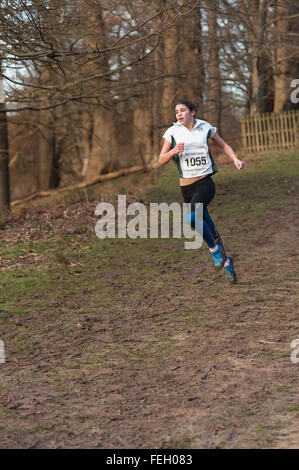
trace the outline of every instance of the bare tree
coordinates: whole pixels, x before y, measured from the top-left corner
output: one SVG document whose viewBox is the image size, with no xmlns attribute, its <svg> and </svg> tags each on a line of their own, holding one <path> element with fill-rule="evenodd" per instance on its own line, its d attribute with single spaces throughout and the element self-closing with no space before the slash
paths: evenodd
<svg viewBox="0 0 299 470">
<path fill-rule="evenodd" d="M 175 77 L 178 72 L 179 62 L 178 56 L 179 38 L 177 25 L 176 25 L 165 32 L 163 39 L 164 47 L 164 72 L 166 76 L 163 83 L 162 106 L 162 117 L 164 125 L 169 124 L 169 123 L 173 117 L 173 104 L 178 94 L 178 89 L 176 77 Z M 176 16 L 176 12 L 172 7 L 167 12 L 167 18 L 170 23 L 174 23 Z"/>
<path fill-rule="evenodd" d="M 176 1 L 157 2 L 156 10 L 140 0 L 119 5 L 116 0 L 95 2 L 88 0 L 77 0 L 71 3 L 55 0 L 35 0 L 31 2 L 24 0 L 5 1 L 6 15 L 0 15 L 4 48 L 8 53 L 6 81 L 12 87 L 8 97 L 16 113 L 22 110 L 39 111 L 39 119 L 35 120 L 40 133 L 40 146 L 36 161 L 37 188 L 44 189 L 53 183 L 53 174 L 58 168 L 75 178 L 90 178 L 97 174 L 133 164 L 141 158 L 148 161 L 151 157 L 153 135 L 151 105 L 146 82 L 142 88 L 139 83 L 161 79 L 160 75 L 146 79 L 146 68 L 158 45 L 164 43 L 160 35 L 167 34 L 171 37 L 171 31 L 179 16 L 179 7 Z M 139 110 L 134 101 L 137 88 L 140 102 L 144 105 Z M 57 147 L 63 153 L 57 158 Z M 138 141 L 143 143 L 144 156 Z M 171 81 L 171 74 L 174 68 L 167 74 Z M 134 146 L 129 144 L 129 140 L 134 141 Z"/>
<path fill-rule="evenodd" d="M 10 196 L 9 173 L 9 156 L 8 147 L 7 124 L 7 119 L 5 113 L 0 113 L 0 224 L 2 225 L 5 221 L 7 212 L 10 207 Z M 0 110 L 4 110 L 5 106 L 3 84 L 1 73 L 1 61 L 0 64 Z"/>
<path fill-rule="evenodd" d="M 266 35 L 265 26 L 267 18 L 267 11 L 269 0 L 256 0 L 250 3 L 251 23 L 250 33 L 251 45 L 251 69 L 252 81 L 251 79 L 252 92 L 250 104 L 250 113 L 254 114 L 257 112 L 264 112 L 264 98 L 265 94 L 264 89 L 264 66 L 263 49 Z"/>
<path fill-rule="evenodd" d="M 290 16 L 290 11 L 294 3 L 286 0 L 280 0 L 275 6 L 275 13 L 276 19 L 275 24 L 274 39 L 277 46 L 273 54 L 274 58 L 275 87 L 274 94 L 274 112 L 280 112 L 285 108 L 290 92 L 290 82 L 291 76 L 290 61 L 294 52 L 291 50 L 289 42 L 289 31 L 291 23 Z"/>
<path fill-rule="evenodd" d="M 122 3 L 117 0 L 2 0 L 0 14 L 0 37 L 5 80 L 6 106 L 0 109 L 0 115 L 13 111 L 14 130 L 18 122 L 25 135 L 27 149 L 33 141 L 32 152 L 36 165 L 36 184 L 31 185 L 40 189 L 90 179 L 99 174 L 152 160 L 157 155 L 161 142 L 161 130 L 173 121 L 173 105 L 177 97 L 184 95 L 199 102 L 201 114 L 220 128 L 222 115 L 229 116 L 236 122 L 241 111 L 259 112 L 272 111 L 275 95 L 276 109 L 284 109 L 288 102 L 277 90 L 288 90 L 287 77 L 296 72 L 296 49 L 298 41 L 298 29 L 294 26 L 298 13 L 294 0 L 169 0 L 160 1 L 128 0 Z M 19 137 L 13 144 L 12 162 L 18 159 L 32 159 L 32 155 L 25 155 Z M 223 128 L 227 126 L 228 119 L 223 119 Z"/>
<path fill-rule="evenodd" d="M 203 2 L 183 0 L 181 12 L 187 14 L 180 19 L 178 26 L 179 36 L 179 53 L 178 57 L 179 61 L 177 65 L 180 76 L 178 80 L 178 92 L 181 97 L 187 97 L 199 103 L 200 110 L 203 112 L 203 97 L 205 81 L 204 64 L 202 52 L 202 14 Z"/>
<path fill-rule="evenodd" d="M 218 30 L 217 16 L 219 8 L 219 4 L 218 0 L 212 0 L 208 2 L 207 14 L 208 36 L 208 63 L 207 67 L 208 79 L 206 95 L 207 99 L 206 110 L 207 117 L 218 129 L 221 133 L 221 113 L 222 109 L 221 94 L 221 82 L 219 62 L 219 53 Z"/>
<path fill-rule="evenodd" d="M 36 172 L 36 186 L 38 191 L 42 191 L 51 187 L 53 170 L 54 142 L 54 127 L 52 119 L 51 110 L 42 110 L 38 112 L 39 122 L 39 150 L 37 155 L 35 168 Z M 40 78 L 40 83 L 45 86 L 51 82 L 50 77 L 50 71 L 45 67 L 42 71 Z"/>
</svg>

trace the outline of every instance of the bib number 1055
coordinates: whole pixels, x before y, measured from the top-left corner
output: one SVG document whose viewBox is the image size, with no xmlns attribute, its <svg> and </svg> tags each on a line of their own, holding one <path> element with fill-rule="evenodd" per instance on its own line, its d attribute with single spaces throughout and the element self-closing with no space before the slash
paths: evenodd
<svg viewBox="0 0 299 470">
<path fill-rule="evenodd" d="M 185 163 L 187 167 L 189 167 L 205 165 L 207 164 L 206 156 L 198 156 L 200 157 L 195 157 L 185 158 Z"/>
</svg>

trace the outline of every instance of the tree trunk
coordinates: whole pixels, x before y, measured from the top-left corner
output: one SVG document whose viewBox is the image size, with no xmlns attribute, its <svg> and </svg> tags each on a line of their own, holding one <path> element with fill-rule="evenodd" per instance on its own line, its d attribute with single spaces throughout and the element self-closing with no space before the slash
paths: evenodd
<svg viewBox="0 0 299 470">
<path fill-rule="evenodd" d="M 99 107 L 94 111 L 92 116 L 93 122 L 93 129 L 91 151 L 88 165 L 85 172 L 85 176 L 87 180 L 97 176 L 102 172 L 108 172 L 116 169 L 116 162 L 115 158 L 117 155 L 117 139 L 115 133 L 115 117 L 113 114 L 113 110 L 108 110 Z"/>
<path fill-rule="evenodd" d="M 251 87 L 250 114 L 261 113 L 266 111 L 266 93 L 267 74 L 268 76 L 267 68 L 269 64 L 264 48 L 266 36 L 266 24 L 269 0 L 256 0 L 252 2 L 250 11 L 251 15 L 252 31 L 250 35 L 252 44 L 253 44 L 251 56 Z"/>
<path fill-rule="evenodd" d="M 154 52 L 154 59 L 153 63 L 154 75 L 157 79 L 153 82 L 151 86 L 151 90 L 149 92 L 149 97 L 151 101 L 149 108 L 151 113 L 152 143 L 152 157 L 154 162 L 157 162 L 161 147 L 162 143 L 161 135 L 163 118 L 162 115 L 161 105 L 163 93 L 164 81 L 161 77 L 160 79 L 157 78 L 162 76 L 164 71 L 164 46 L 163 41 L 160 37 L 159 43 L 156 48 Z M 156 18 L 154 21 L 154 26 L 155 30 L 159 30 L 160 26 L 160 19 Z"/>
<path fill-rule="evenodd" d="M 289 18 L 289 26 L 288 30 L 289 34 L 288 50 L 289 62 L 288 68 L 289 76 L 289 97 L 284 107 L 285 110 L 298 109 L 298 104 L 292 98 L 292 94 L 293 88 L 291 84 L 294 79 L 299 79 L 299 68 L 298 51 L 296 55 L 296 51 L 298 50 L 299 24 L 298 18 L 299 12 L 299 7 L 298 0 L 289 0 L 289 17 L 292 17 L 292 19 Z"/>
<path fill-rule="evenodd" d="M 85 164 L 83 169 L 85 178 L 88 180 L 96 176 L 102 172 L 112 171 L 119 165 L 117 161 L 119 157 L 117 144 L 115 118 L 115 110 L 111 109 L 106 109 L 104 101 L 105 97 L 100 97 L 101 104 L 94 107 L 90 114 L 91 123 L 90 150 L 88 161 L 86 155 L 84 155 Z M 106 49 L 106 35 L 105 20 L 103 14 L 103 10 L 101 4 L 90 4 L 90 9 L 89 16 L 93 21 L 94 27 L 90 34 L 85 39 L 85 44 L 89 47 L 102 49 Z M 94 65 L 96 72 L 107 71 L 109 67 L 107 56 L 104 54 L 100 59 L 96 61 Z M 82 135 L 86 140 L 86 131 Z M 86 142 L 85 152 L 89 145 Z"/>
<path fill-rule="evenodd" d="M 201 5 L 199 4 L 195 10 L 195 25 L 194 25 L 196 33 L 193 43 L 193 52 L 197 59 L 197 66 L 198 70 L 195 83 L 196 91 L 196 101 L 199 105 L 199 114 L 205 115 L 204 102 L 204 90 L 206 85 L 205 76 L 205 70 L 203 54 L 202 36 L 202 22 Z"/>
<path fill-rule="evenodd" d="M 180 42 L 179 53 L 179 70 L 181 75 L 178 81 L 178 93 L 180 97 L 185 97 L 198 103 L 202 113 L 203 99 L 203 92 L 204 76 L 202 52 L 202 43 L 201 20 L 200 5 L 197 5 L 189 14 L 188 11 L 194 6 L 194 2 L 190 2 L 190 0 L 184 0 L 182 4 L 182 13 L 187 15 L 181 18 L 178 29 Z"/>
<path fill-rule="evenodd" d="M 4 224 L 6 220 L 7 213 L 10 208 L 10 197 L 9 174 L 9 158 L 8 143 L 7 122 L 7 118 L 6 113 L 1 112 L 0 115 L 0 225 Z M 0 75 L 0 111 L 6 110 L 5 109 L 4 93 L 3 86 L 2 78 Z M 1 63 L 0 65 L 0 73 L 1 71 Z"/>
<path fill-rule="evenodd" d="M 151 114 L 149 110 L 145 108 L 138 108 L 133 111 L 133 139 L 134 156 L 137 156 L 138 160 L 142 162 L 145 165 L 149 165 L 152 155 L 152 123 Z"/>
<path fill-rule="evenodd" d="M 36 164 L 36 169 L 37 191 L 41 191 L 49 189 L 51 186 L 51 182 L 53 170 L 52 166 L 53 162 L 53 158 L 54 150 L 53 146 L 54 142 L 53 135 L 53 126 L 51 120 L 51 115 L 49 111 L 45 110 L 39 112 L 40 122 L 39 150 L 39 152 Z"/>
<path fill-rule="evenodd" d="M 207 99 L 205 114 L 209 122 L 217 127 L 220 134 L 221 132 L 221 82 L 219 66 L 219 46 L 217 34 L 218 27 L 217 22 L 217 18 L 218 0 L 210 0 L 207 11 L 208 35 L 208 76 Z"/>
<path fill-rule="evenodd" d="M 258 49 L 255 48 L 254 55 L 252 59 L 252 93 L 250 105 L 250 114 L 252 115 L 257 113 L 264 112 L 264 95 L 263 82 L 262 69 L 261 58 Z"/>
<path fill-rule="evenodd" d="M 174 118 L 174 103 L 177 97 L 177 80 L 175 76 L 178 72 L 178 29 L 176 25 L 166 31 L 163 38 L 164 46 L 164 72 L 167 76 L 164 80 L 162 98 L 162 121 L 164 126 L 170 125 Z M 169 10 L 168 15 L 168 19 L 169 23 L 173 22 L 175 18 L 175 13 L 173 10 Z"/>
<path fill-rule="evenodd" d="M 281 112 L 284 108 L 290 93 L 289 81 L 288 60 L 286 59 L 288 55 L 288 50 L 286 40 L 286 35 L 288 31 L 288 5 L 286 1 L 285 4 L 277 4 L 276 9 L 276 17 L 280 17 L 276 24 L 276 33 L 278 41 L 278 45 L 276 49 L 276 56 L 274 69 L 275 77 L 274 107 L 274 112 Z"/>
</svg>

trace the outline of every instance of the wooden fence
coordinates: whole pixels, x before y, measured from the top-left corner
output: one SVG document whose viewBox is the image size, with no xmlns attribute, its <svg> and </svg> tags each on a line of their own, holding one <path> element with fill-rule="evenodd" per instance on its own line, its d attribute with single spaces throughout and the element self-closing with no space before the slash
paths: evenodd
<svg viewBox="0 0 299 470">
<path fill-rule="evenodd" d="M 299 147 L 299 110 L 293 110 L 279 113 L 266 113 L 249 116 L 245 116 L 241 117 L 242 143 L 247 152 L 261 152 L 269 150 L 284 149 Z"/>
</svg>

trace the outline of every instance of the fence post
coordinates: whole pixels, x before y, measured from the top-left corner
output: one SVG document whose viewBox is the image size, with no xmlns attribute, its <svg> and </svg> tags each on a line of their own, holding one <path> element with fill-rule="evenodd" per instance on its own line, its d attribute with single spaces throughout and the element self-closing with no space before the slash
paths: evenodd
<svg viewBox="0 0 299 470">
<path fill-rule="evenodd" d="M 249 152 L 262 152 L 268 150 L 288 149 L 289 148 L 299 147 L 299 110 L 293 110 L 280 113 L 270 113 L 256 114 L 252 116 L 241 116 L 242 146 Z"/>
</svg>

